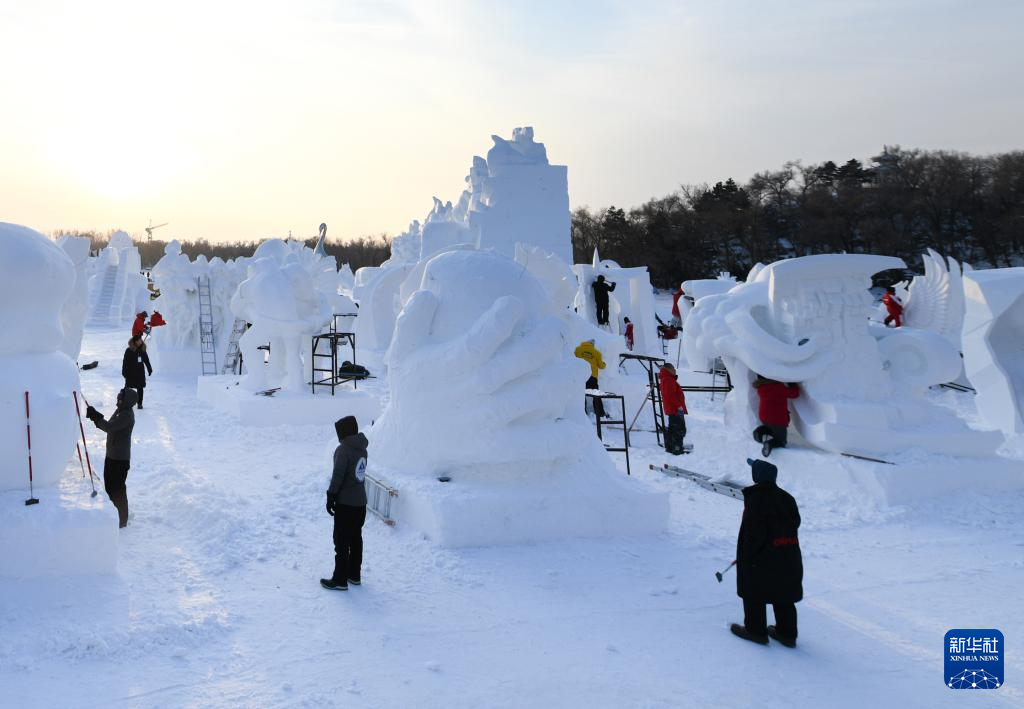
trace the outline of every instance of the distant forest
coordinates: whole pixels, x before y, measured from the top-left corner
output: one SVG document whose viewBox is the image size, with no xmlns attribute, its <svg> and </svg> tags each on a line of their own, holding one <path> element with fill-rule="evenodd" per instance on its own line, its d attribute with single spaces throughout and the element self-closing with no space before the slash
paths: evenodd
<svg viewBox="0 0 1024 709">
<path fill-rule="evenodd" d="M 599 209 L 579 208 L 572 213 L 572 238 L 575 263 L 589 263 L 596 247 L 602 258 L 615 260 L 622 266 L 647 265 L 654 286 L 671 289 L 685 279 L 711 277 L 724 270 L 743 278 L 754 263 L 825 252 L 872 253 L 902 257 L 912 269 L 919 266 L 919 254 L 928 247 L 978 267 L 1000 267 L 1024 264 L 1024 150 L 982 157 L 947 151 L 906 150 L 887 146 L 866 165 L 858 160 L 805 165 L 797 161 L 757 174 L 743 185 L 730 178 L 711 185 L 691 185 L 627 211 L 614 206 Z M 353 268 L 378 265 L 389 256 L 389 237 L 377 234 L 346 242 L 328 242 L 328 252 Z M 200 253 L 225 259 L 251 255 L 257 242 L 225 244 L 202 240 L 183 242 L 183 251 L 193 258 Z M 139 242 L 143 263 L 151 267 L 162 254 L 166 241 Z M 105 244 L 110 235 L 88 234 L 96 249 Z"/>
</svg>

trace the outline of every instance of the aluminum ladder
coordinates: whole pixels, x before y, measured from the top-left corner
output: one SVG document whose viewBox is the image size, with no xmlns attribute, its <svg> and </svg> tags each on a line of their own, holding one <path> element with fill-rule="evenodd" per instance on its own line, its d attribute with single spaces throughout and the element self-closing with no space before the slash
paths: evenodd
<svg viewBox="0 0 1024 709">
<path fill-rule="evenodd" d="M 202 376 L 217 375 L 215 340 L 214 335 L 214 327 L 209 276 L 199 276 L 197 280 L 199 303 L 199 325 L 202 367 Z"/>
<path fill-rule="evenodd" d="M 245 319 L 236 317 L 231 332 L 227 351 L 221 369 L 221 374 L 233 373 L 239 362 L 240 355 L 239 340 L 241 336 L 247 329 L 247 324 Z M 237 374 L 241 374 L 240 370 Z"/>
</svg>

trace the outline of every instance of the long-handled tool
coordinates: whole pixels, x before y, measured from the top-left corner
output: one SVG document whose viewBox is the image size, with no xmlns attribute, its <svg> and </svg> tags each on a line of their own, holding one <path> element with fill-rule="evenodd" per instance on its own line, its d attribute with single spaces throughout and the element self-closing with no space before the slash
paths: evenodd
<svg viewBox="0 0 1024 709">
<path fill-rule="evenodd" d="M 78 401 L 77 392 L 73 390 L 74 403 L 79 424 L 82 441 L 82 445 L 85 451 L 85 456 L 89 471 L 90 482 L 92 487 L 91 497 L 97 497 L 97 491 L 95 485 L 93 470 L 92 468 L 82 422 L 80 409 Z M 83 399 L 88 406 L 88 402 L 83 395 Z"/>
<path fill-rule="evenodd" d="M 38 504 L 39 500 L 34 497 L 34 491 L 33 472 L 31 448 L 30 408 L 29 397 L 29 392 L 25 391 L 26 422 L 28 453 L 28 463 L 30 487 L 30 496 L 25 502 L 26 506 Z"/>
<path fill-rule="evenodd" d="M 723 581 L 723 577 L 730 569 L 736 565 L 736 560 L 733 560 L 726 569 L 720 572 L 715 572 L 715 577 L 720 584 Z"/>
<path fill-rule="evenodd" d="M 76 440 L 76 451 L 80 462 L 80 466 L 82 471 L 82 477 L 85 478 L 85 468 L 83 459 L 81 451 L 81 447 Z"/>
</svg>

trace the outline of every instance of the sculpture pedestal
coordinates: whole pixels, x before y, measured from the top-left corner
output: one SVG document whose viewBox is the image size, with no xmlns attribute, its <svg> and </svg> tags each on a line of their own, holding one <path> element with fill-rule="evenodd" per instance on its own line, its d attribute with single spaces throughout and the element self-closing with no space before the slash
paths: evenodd
<svg viewBox="0 0 1024 709">
<path fill-rule="evenodd" d="M 28 491 L 0 492 L 0 538 L 3 542 L 0 552 L 0 577 L 23 579 L 44 576 L 95 574 L 113 574 L 117 571 L 119 529 L 117 512 L 101 490 L 96 498 L 90 498 L 86 488 L 76 483 L 34 490 L 40 504 L 28 506 L 24 504 Z"/>
<path fill-rule="evenodd" d="M 330 425 L 344 416 L 354 415 L 365 428 L 378 417 L 381 409 L 378 396 L 362 390 L 354 391 L 349 384 L 338 388 L 334 396 L 323 390 L 314 395 L 307 390 L 301 392 L 277 391 L 271 397 L 256 394 L 238 385 L 241 378 L 235 375 L 197 377 L 197 391 L 199 399 L 235 418 L 243 425 L 251 426 L 302 425 Z"/>
</svg>

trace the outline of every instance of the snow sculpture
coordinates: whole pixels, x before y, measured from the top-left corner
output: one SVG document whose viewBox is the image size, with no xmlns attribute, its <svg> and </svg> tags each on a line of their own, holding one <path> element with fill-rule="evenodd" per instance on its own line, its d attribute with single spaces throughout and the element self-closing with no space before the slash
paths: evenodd
<svg viewBox="0 0 1024 709">
<path fill-rule="evenodd" d="M 468 208 L 468 222 L 477 237 L 480 249 L 490 248 L 510 258 L 514 257 L 515 244 L 521 241 L 544 249 L 568 263 L 572 263 L 571 229 L 566 166 L 549 164 L 544 144 L 534 142 L 533 127 L 515 128 L 511 142 L 493 134 L 494 145 L 487 154 L 486 167 L 476 158 L 468 180 L 472 194 Z"/>
<path fill-rule="evenodd" d="M 419 220 L 413 220 L 405 233 L 393 237 L 390 246 L 390 258 L 383 263 L 382 267 L 396 266 L 415 262 L 419 260 L 422 246 L 421 226 Z"/>
<path fill-rule="evenodd" d="M 36 490 L 56 484 L 75 448 L 78 430 L 72 393 L 80 388 L 78 371 L 73 361 L 60 349 L 64 336 L 61 323 L 62 309 L 75 287 L 75 264 L 61 248 L 38 232 L 19 225 L 0 223 L 0 333 L 0 447 L 0 491 L 29 490 L 26 437 L 25 390 L 30 393 L 33 474 Z"/>
<path fill-rule="evenodd" d="M 1024 433 L 1024 291 L 1024 267 L 971 271 L 963 275 L 966 309 L 963 333 L 963 348 L 964 366 L 969 380 L 977 392 L 976 401 L 978 409 L 988 423 L 1008 435 Z"/>
<path fill-rule="evenodd" d="M 75 276 L 74 287 L 64 304 L 61 313 L 62 328 L 64 335 L 60 349 L 73 360 L 77 361 L 80 353 L 84 326 L 88 311 L 88 266 L 91 243 L 89 237 L 63 236 L 57 243 L 72 261 L 75 267 Z"/>
<path fill-rule="evenodd" d="M 573 267 L 578 285 L 574 305 L 579 316 L 596 326 L 597 321 L 595 300 L 592 286 L 598 275 L 604 275 L 606 280 L 616 283 L 616 290 L 611 293 L 609 299 L 609 327 L 612 334 L 621 335 L 625 329 L 623 318 L 628 316 L 634 325 L 634 353 L 652 356 L 661 356 L 661 349 L 658 343 L 653 290 L 646 267 L 623 268 L 611 260 L 601 260 L 595 248 L 592 265 L 578 264 Z"/>
<path fill-rule="evenodd" d="M 653 529 L 664 525 L 665 500 L 628 489 L 583 415 L 583 384 L 589 373 L 585 364 L 574 358 L 567 325 L 539 282 L 514 261 L 493 252 L 458 250 L 438 255 L 426 265 L 419 289 L 400 312 L 388 356 L 390 401 L 370 433 L 376 464 L 384 467 L 402 490 L 403 517 L 442 544 L 465 545 L 510 542 L 572 534 L 597 535 L 615 530 Z M 454 481 L 445 488 L 435 480 L 442 474 Z"/>
<path fill-rule="evenodd" d="M 355 285 L 355 276 L 348 263 L 344 263 L 337 273 L 338 285 L 337 287 L 339 292 L 350 295 Z"/>
<path fill-rule="evenodd" d="M 133 319 L 140 309 L 145 309 L 149 301 L 149 294 L 145 277 L 141 275 L 141 258 L 138 250 L 127 233 L 118 230 L 112 235 L 107 247 L 101 250 L 100 257 L 101 270 L 90 282 L 90 323 L 98 325 L 119 324 Z"/>
<path fill-rule="evenodd" d="M 960 351 L 965 307 L 962 271 L 959 263 L 951 257 L 944 261 L 940 255 L 931 248 L 922 256 L 924 275 L 914 277 L 901 300 L 904 305 L 903 325 L 934 332 L 949 340 Z M 965 264 L 963 271 L 969 271 L 970 267 Z"/>
<path fill-rule="evenodd" d="M 554 254 L 546 251 L 540 247 L 530 246 L 521 242 L 516 245 L 515 261 L 525 268 L 538 279 L 544 288 L 550 300 L 561 310 L 572 308 L 577 288 L 576 276 L 571 266 Z"/>
<path fill-rule="evenodd" d="M 788 260 L 753 269 L 747 281 L 722 294 L 700 298 L 689 315 L 683 335 L 684 352 L 690 362 L 722 356 L 736 386 L 727 399 L 726 417 L 734 424 L 754 429 L 756 408 L 751 386 L 755 373 L 781 381 L 801 383 L 801 397 L 793 401 L 795 427 L 808 442 L 825 450 L 872 455 L 899 453 L 913 447 L 960 457 L 992 457 L 1002 437 L 969 430 L 954 414 L 927 403 L 922 396 L 924 387 L 952 380 L 960 369 L 957 350 L 935 333 L 869 326 L 872 299 L 868 291 L 873 273 L 904 266 L 898 258 L 866 255 L 828 254 Z"/>
<path fill-rule="evenodd" d="M 353 291 L 353 297 L 359 304 L 359 316 L 356 320 L 355 331 L 359 347 L 373 351 L 384 351 L 389 346 L 400 306 L 399 299 L 400 288 L 405 277 L 414 266 L 415 262 L 391 266 L 386 268 L 363 267 L 356 272 L 356 285 Z"/>
<path fill-rule="evenodd" d="M 423 260 L 452 246 L 463 243 L 474 241 L 465 222 L 456 220 L 453 215 L 452 202 L 443 203 L 438 198 L 433 197 L 434 205 L 423 226 L 421 240 L 421 249 L 418 260 Z"/>
<path fill-rule="evenodd" d="M 332 313 L 327 297 L 317 289 L 315 279 L 302 264 L 300 255 L 281 240 L 269 240 L 258 247 L 248 268 L 247 277 L 238 287 L 231 301 L 231 311 L 237 317 L 244 319 L 253 325 L 239 338 L 239 346 L 246 364 L 247 374 L 240 384 L 252 392 L 280 386 L 287 391 L 303 391 L 307 382 L 306 371 L 310 366 L 307 354 L 311 336 L 322 331 L 330 321 Z M 258 347 L 270 343 L 270 365 L 263 366 L 263 353 Z"/>
</svg>

